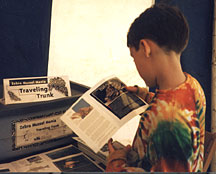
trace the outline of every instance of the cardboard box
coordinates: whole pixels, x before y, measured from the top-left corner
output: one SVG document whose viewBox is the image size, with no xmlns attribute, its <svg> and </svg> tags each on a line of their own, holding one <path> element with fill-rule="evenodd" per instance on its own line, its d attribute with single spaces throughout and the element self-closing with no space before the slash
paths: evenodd
<svg viewBox="0 0 216 174">
<path fill-rule="evenodd" d="M 49 101 L 20 104 L 16 104 L 6 105 L 0 104 L 0 163 L 8 162 L 31 155 L 37 153 L 49 150 L 69 144 L 73 143 L 72 136 L 76 135 L 58 118 L 83 94 L 83 93 L 89 89 L 89 87 L 73 82 L 70 82 L 72 96 L 54 100 Z M 3 90 L 1 85 L 0 90 L 1 92 L 0 97 L 3 98 Z"/>
</svg>

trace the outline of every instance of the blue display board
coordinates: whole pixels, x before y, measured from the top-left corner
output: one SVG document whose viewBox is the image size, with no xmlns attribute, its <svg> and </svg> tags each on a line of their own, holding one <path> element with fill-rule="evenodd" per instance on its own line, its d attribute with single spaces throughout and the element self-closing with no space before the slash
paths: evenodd
<svg viewBox="0 0 216 174">
<path fill-rule="evenodd" d="M 3 84 L 2 79 L 5 78 L 25 77 L 46 76 L 47 74 L 48 58 L 49 48 L 50 28 L 52 0 L 0 0 L 0 84 Z"/>
</svg>

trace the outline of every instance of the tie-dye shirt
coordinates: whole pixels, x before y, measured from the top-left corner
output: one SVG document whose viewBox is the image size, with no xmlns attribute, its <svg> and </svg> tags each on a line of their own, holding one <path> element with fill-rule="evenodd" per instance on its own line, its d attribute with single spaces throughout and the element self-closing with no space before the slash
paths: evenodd
<svg viewBox="0 0 216 174">
<path fill-rule="evenodd" d="M 175 168 L 171 162 L 176 161 L 186 164 L 186 167 L 189 172 L 195 172 L 202 171 L 203 166 L 204 152 L 205 115 L 206 102 L 204 93 L 198 81 L 186 72 L 187 80 L 175 89 L 165 90 L 157 90 L 153 97 L 150 92 L 146 99 L 151 101 L 147 110 L 142 114 L 137 132 L 133 144 L 133 149 L 138 153 L 136 162 L 132 165 L 137 167 L 127 167 L 125 171 L 139 171 L 138 167 L 148 171 L 154 170 L 167 171 L 166 166 L 170 167 L 175 170 Z M 157 164 L 160 164 L 159 169 L 158 168 Z"/>
</svg>

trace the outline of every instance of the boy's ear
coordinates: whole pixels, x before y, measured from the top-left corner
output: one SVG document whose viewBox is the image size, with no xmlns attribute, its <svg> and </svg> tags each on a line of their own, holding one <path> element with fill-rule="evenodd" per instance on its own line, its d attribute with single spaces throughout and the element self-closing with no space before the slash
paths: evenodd
<svg viewBox="0 0 216 174">
<path fill-rule="evenodd" d="M 148 42 L 146 41 L 148 40 L 143 39 L 139 41 L 141 42 L 140 43 L 141 47 L 143 50 L 146 57 L 149 57 L 151 53 L 151 48 Z"/>
</svg>

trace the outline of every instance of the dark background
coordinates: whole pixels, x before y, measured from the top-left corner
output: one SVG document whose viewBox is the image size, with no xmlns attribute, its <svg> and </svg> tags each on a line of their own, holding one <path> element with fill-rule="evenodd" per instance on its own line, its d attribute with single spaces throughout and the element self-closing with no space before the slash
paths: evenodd
<svg viewBox="0 0 216 174">
<path fill-rule="evenodd" d="M 2 78 L 24 77 L 45 76 L 47 75 L 48 58 L 49 48 L 50 30 L 51 8 L 52 4 L 52 0 L 0 0 L 0 78 L 0 84 L 2 84 Z"/>
</svg>

